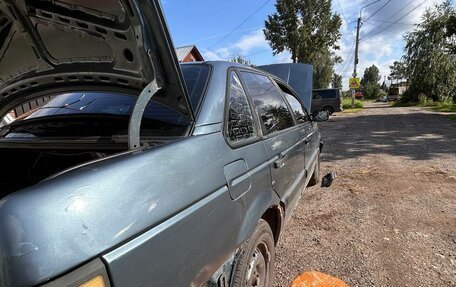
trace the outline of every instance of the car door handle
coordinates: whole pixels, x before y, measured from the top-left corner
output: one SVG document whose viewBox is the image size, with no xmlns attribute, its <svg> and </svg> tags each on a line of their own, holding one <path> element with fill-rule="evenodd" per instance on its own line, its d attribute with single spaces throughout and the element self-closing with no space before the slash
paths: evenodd
<svg viewBox="0 0 456 287">
<path fill-rule="evenodd" d="M 279 160 L 278 158 L 275 162 L 274 160 L 274 168 L 278 169 L 279 168 L 283 168 L 285 165 L 285 163 L 287 155 L 285 154 L 280 153 L 279 156 Z"/>
<path fill-rule="evenodd" d="M 305 145 L 308 145 L 310 142 L 310 138 L 306 137 L 304 140 Z"/>
</svg>

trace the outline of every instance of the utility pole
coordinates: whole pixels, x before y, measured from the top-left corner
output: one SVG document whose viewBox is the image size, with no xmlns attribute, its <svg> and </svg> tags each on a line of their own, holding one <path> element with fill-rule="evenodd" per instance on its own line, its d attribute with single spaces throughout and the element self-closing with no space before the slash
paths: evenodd
<svg viewBox="0 0 456 287">
<path fill-rule="evenodd" d="M 354 67 L 353 78 L 356 78 L 357 76 L 358 55 L 359 45 L 359 36 L 360 30 L 362 23 L 362 11 L 363 9 L 376 3 L 381 1 L 382 0 L 378 0 L 373 2 L 362 7 L 361 8 L 359 17 L 357 21 L 357 28 L 356 37 L 355 48 Z M 354 108 L 355 100 L 355 89 L 353 89 L 352 92 L 352 101 L 351 106 L 352 110 Z"/>
<path fill-rule="evenodd" d="M 357 21 L 357 29 L 356 36 L 355 51 L 354 64 L 354 68 L 353 77 L 356 78 L 357 76 L 357 69 L 358 59 L 359 41 L 359 35 L 361 24 L 361 14 Z"/>
<path fill-rule="evenodd" d="M 355 46 L 354 68 L 353 74 L 353 78 L 356 78 L 357 76 L 357 70 L 358 58 L 359 40 L 359 35 L 361 24 L 361 10 L 360 13 L 360 17 L 358 18 L 357 25 L 356 39 Z M 352 90 L 352 95 L 351 108 L 353 109 L 355 105 L 355 89 Z"/>
</svg>

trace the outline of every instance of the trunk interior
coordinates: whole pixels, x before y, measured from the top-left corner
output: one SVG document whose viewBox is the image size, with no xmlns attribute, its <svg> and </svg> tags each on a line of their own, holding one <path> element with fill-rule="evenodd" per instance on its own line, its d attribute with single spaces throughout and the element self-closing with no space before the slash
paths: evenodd
<svg viewBox="0 0 456 287">
<path fill-rule="evenodd" d="M 59 150 L 45 150 L 41 149 L 37 150 L 25 149 L 0 149 L 0 199 L 11 193 L 35 184 L 47 178 L 52 175 L 74 166 L 94 160 L 103 158 L 118 152 L 113 150 L 99 151 L 95 152 L 91 151 Z"/>
</svg>

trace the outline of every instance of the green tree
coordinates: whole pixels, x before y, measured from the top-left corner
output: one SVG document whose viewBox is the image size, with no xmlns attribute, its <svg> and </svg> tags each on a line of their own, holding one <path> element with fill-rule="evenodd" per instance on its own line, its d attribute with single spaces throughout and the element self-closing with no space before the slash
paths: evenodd
<svg viewBox="0 0 456 287">
<path fill-rule="evenodd" d="M 334 74 L 332 80 L 332 87 L 335 88 L 341 88 L 343 87 L 342 80 L 342 76 L 335 73 Z"/>
<path fill-rule="evenodd" d="M 449 24 L 453 25 L 452 21 L 455 11 L 451 0 L 446 1 L 431 8 L 426 10 L 423 15 L 422 22 L 413 30 L 405 35 L 406 44 L 403 59 L 407 67 L 407 72 L 411 82 L 406 99 L 410 101 L 418 101 L 418 95 L 423 94 L 435 101 L 455 100 L 454 96 L 456 93 L 456 55 L 448 48 L 456 46 L 456 38 L 454 35 L 450 36 L 446 28 Z"/>
<path fill-rule="evenodd" d="M 378 83 L 381 78 L 379 69 L 378 68 L 376 65 L 372 65 L 372 66 L 366 68 L 364 72 L 363 78 L 361 80 L 361 85 L 363 85 L 367 83 Z"/>
<path fill-rule="evenodd" d="M 240 56 L 236 56 L 232 58 L 227 61 L 237 63 L 253 67 L 256 66 L 252 64 L 250 60 L 248 60 L 244 57 Z"/>
<path fill-rule="evenodd" d="M 367 99 L 374 99 L 378 97 L 379 95 L 380 89 L 379 80 L 381 79 L 380 72 L 377 66 L 373 65 L 365 69 L 363 77 L 361 80 L 361 84 L 363 92 L 364 97 Z"/>
<path fill-rule="evenodd" d="M 449 48 L 452 54 L 456 54 L 456 12 L 455 14 L 453 10 L 453 15 L 450 16 L 447 22 L 447 35 L 449 44 Z"/>
<path fill-rule="evenodd" d="M 332 13 L 331 4 L 331 0 L 277 0 L 276 6 L 276 12 L 269 16 L 265 23 L 264 35 L 275 55 L 286 50 L 290 52 L 293 63 L 305 63 L 312 64 L 314 68 L 314 88 L 325 88 L 329 86 L 334 72 L 334 66 L 341 58 L 336 57 L 333 51 L 339 49 L 337 43 L 341 36 L 340 29 L 342 21 L 339 15 Z"/>
<path fill-rule="evenodd" d="M 313 88 L 318 89 L 328 88 L 329 85 L 332 81 L 332 76 L 334 73 L 334 65 L 338 63 L 342 62 L 341 58 L 335 55 L 335 52 L 330 52 L 327 48 L 326 51 L 322 51 L 315 59 L 313 63 Z"/>
<path fill-rule="evenodd" d="M 400 80 L 407 79 L 407 69 L 404 63 L 403 62 L 395 61 L 394 61 L 393 65 L 390 65 L 389 67 L 390 69 L 390 73 L 388 77 L 389 80 L 396 80 L 397 83 Z"/>
</svg>

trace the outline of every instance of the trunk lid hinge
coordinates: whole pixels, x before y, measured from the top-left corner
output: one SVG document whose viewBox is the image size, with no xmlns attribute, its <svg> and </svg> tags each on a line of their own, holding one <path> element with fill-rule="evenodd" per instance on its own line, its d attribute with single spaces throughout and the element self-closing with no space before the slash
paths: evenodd
<svg viewBox="0 0 456 287">
<path fill-rule="evenodd" d="M 135 105 L 132 113 L 130 117 L 128 131 L 128 146 L 129 150 L 133 150 L 140 147 L 140 134 L 141 122 L 143 115 L 145 109 L 151 98 L 162 88 L 158 86 L 156 78 L 154 78 L 151 83 L 150 83 L 143 89 L 138 98 Z"/>
</svg>

